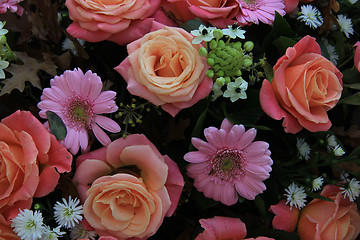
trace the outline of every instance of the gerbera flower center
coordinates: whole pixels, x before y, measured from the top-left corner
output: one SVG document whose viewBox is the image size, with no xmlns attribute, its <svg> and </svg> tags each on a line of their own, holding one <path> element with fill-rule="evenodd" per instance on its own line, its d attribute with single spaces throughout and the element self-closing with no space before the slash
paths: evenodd
<svg viewBox="0 0 360 240">
<path fill-rule="evenodd" d="M 81 96 L 74 96 L 76 97 L 70 99 L 65 103 L 64 114 L 66 116 L 66 120 L 68 124 L 72 127 L 79 129 L 84 127 L 86 128 L 90 128 L 90 124 L 93 119 L 92 118 L 94 114 L 92 109 L 93 105 L 89 100 L 85 99 Z"/>
<path fill-rule="evenodd" d="M 208 168 L 208 172 L 211 180 L 217 182 L 221 181 L 231 182 L 236 179 L 244 173 L 244 165 L 245 159 L 242 152 L 238 150 L 234 149 L 222 148 L 217 151 L 212 157 L 209 162 Z"/>
<path fill-rule="evenodd" d="M 241 3 L 242 1 L 241 7 L 244 8 L 248 9 L 253 11 L 258 9 L 258 8 L 263 5 L 262 0 L 242 0 Z"/>
</svg>

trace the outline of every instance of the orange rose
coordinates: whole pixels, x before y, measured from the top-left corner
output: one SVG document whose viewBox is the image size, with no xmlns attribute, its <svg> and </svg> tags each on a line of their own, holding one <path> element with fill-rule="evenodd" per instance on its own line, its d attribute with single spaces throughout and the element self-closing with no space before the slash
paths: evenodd
<svg viewBox="0 0 360 240">
<path fill-rule="evenodd" d="M 124 78 L 128 85 L 127 88 L 131 94 L 144 98 L 156 105 L 160 106 L 174 117 L 182 108 L 186 108 L 191 106 L 201 99 L 205 97 L 210 93 L 212 86 L 212 80 L 206 76 L 205 58 L 201 57 L 198 52 L 200 46 L 192 44 L 193 35 L 180 28 L 156 26 L 155 31 L 148 33 L 144 37 L 129 44 L 127 47 L 129 55 L 120 65 L 115 68 Z"/>
<path fill-rule="evenodd" d="M 56 140 L 55 136 L 51 135 L 45 128 L 30 112 L 22 111 L 18 111 L 3 119 L 0 124 L 0 212 L 8 221 L 19 213 L 19 209 L 30 208 L 31 206 L 33 197 L 42 197 L 53 191 L 58 182 L 59 177 L 59 173 L 71 170 L 72 155 Z"/>
<path fill-rule="evenodd" d="M 320 46 L 316 43 L 315 39 L 309 36 L 305 36 L 293 47 L 288 48 L 285 55 L 279 59 L 273 68 L 274 72 L 272 83 L 264 79 L 260 93 L 260 101 L 262 108 L 266 114 L 277 120 L 284 118 L 283 124 L 286 132 L 293 133 L 300 131 L 303 127 L 312 132 L 325 131 L 331 127 L 331 123 L 326 112 L 334 107 L 340 98 L 342 91 L 342 75 L 335 65 L 321 55 Z"/>
<path fill-rule="evenodd" d="M 12 229 L 8 224 L 3 216 L 0 213 L 0 240 L 20 240 L 20 238 L 14 233 Z"/>
<path fill-rule="evenodd" d="M 360 215 L 355 203 L 351 202 L 341 194 L 339 187 L 332 185 L 326 185 L 321 193 L 322 196 L 332 199 L 335 202 L 317 199 L 312 200 L 301 212 L 300 218 L 298 224 L 298 234 L 302 240 L 355 240 L 360 232 Z"/>
</svg>

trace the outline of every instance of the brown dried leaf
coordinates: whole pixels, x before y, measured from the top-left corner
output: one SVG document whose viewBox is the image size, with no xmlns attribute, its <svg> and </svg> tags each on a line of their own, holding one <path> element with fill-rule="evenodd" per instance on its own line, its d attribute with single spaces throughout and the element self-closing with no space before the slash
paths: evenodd
<svg viewBox="0 0 360 240">
<path fill-rule="evenodd" d="M 4 80 L 3 83 L 5 84 L 0 93 L 0 97 L 6 93 L 10 93 L 12 90 L 17 89 L 21 92 L 25 89 L 25 82 L 28 81 L 35 87 L 41 89 L 40 79 L 37 74 L 39 70 L 42 70 L 53 76 L 56 75 L 56 70 L 57 66 L 51 61 L 49 57 L 44 60 L 42 62 L 30 57 L 24 52 L 15 52 L 18 58 L 22 59 L 23 65 L 13 64 L 5 70 L 13 74 L 12 78 Z"/>
</svg>

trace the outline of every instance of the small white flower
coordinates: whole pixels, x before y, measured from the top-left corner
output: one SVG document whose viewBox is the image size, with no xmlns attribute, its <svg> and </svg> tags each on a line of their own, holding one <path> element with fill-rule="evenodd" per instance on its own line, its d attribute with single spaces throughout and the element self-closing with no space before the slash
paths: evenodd
<svg viewBox="0 0 360 240">
<path fill-rule="evenodd" d="M 0 22 L 0 36 L 2 36 L 8 33 L 8 30 L 7 29 L 3 29 L 3 28 L 6 23 L 6 21 L 2 22 L 1 20 Z"/>
<path fill-rule="evenodd" d="M 312 185 L 313 192 L 314 191 L 320 190 L 322 185 L 324 181 L 323 177 L 321 176 L 313 180 Z"/>
<path fill-rule="evenodd" d="M 51 230 L 49 226 L 45 226 L 44 237 L 43 235 L 43 240 L 58 240 L 58 237 L 60 237 L 65 234 L 65 232 L 61 232 L 60 230 L 61 226 L 59 226 L 53 229 L 52 228 Z"/>
<path fill-rule="evenodd" d="M 328 55 L 329 55 L 329 60 L 335 65 L 337 64 L 337 60 L 339 60 L 339 56 L 337 54 L 334 46 L 330 44 L 329 43 L 327 39 L 325 39 L 324 42 L 325 47 Z"/>
<path fill-rule="evenodd" d="M 347 181 L 346 182 L 350 181 L 349 177 L 348 179 L 349 175 L 347 172 L 343 171 L 342 171 L 340 175 L 340 179 L 343 181 Z"/>
<path fill-rule="evenodd" d="M 242 99 L 246 99 L 247 97 L 245 90 L 246 91 L 248 87 L 248 83 L 241 77 L 237 77 L 239 78 L 236 78 L 235 82 L 231 82 L 227 84 L 227 89 L 224 93 L 223 96 L 227 98 L 230 98 L 231 101 L 234 102 L 241 98 Z"/>
<path fill-rule="evenodd" d="M 345 199 L 347 195 L 348 196 L 350 201 L 353 202 L 355 201 L 358 196 L 359 198 L 360 192 L 360 182 L 354 178 L 349 182 L 346 181 L 346 182 L 344 187 L 340 187 L 341 190 L 343 190 L 342 193 L 343 194 Z"/>
<path fill-rule="evenodd" d="M 314 29 L 315 29 L 323 24 L 323 19 L 319 10 L 311 5 L 305 5 L 301 6 L 301 15 L 297 18 L 302 21 L 307 25 Z"/>
<path fill-rule="evenodd" d="M 215 82 L 212 87 L 213 94 L 212 97 L 212 101 L 215 101 L 218 97 L 223 95 L 223 91 L 221 89 L 222 87 L 220 86 Z"/>
<path fill-rule="evenodd" d="M 245 39 L 244 33 L 247 31 L 241 29 L 235 22 L 233 25 L 229 25 L 227 29 L 222 29 L 223 34 L 228 36 L 233 39 L 235 39 L 237 37 L 241 39 Z"/>
<path fill-rule="evenodd" d="M 349 34 L 353 34 L 354 30 L 353 29 L 352 21 L 344 15 L 338 15 L 338 17 L 337 19 L 341 32 L 343 32 L 347 38 L 350 38 Z"/>
<path fill-rule="evenodd" d="M 300 187 L 294 183 L 293 183 L 287 188 L 289 189 L 285 189 L 286 193 L 288 193 L 284 195 L 287 197 L 286 205 L 287 204 L 289 203 L 290 207 L 291 210 L 293 206 L 297 207 L 299 209 L 303 208 L 306 204 L 305 204 L 307 196 L 303 187 Z"/>
<path fill-rule="evenodd" d="M 82 220 L 82 216 L 81 216 L 83 212 L 82 207 L 83 206 L 79 205 L 79 200 L 75 198 L 76 199 L 71 199 L 70 195 L 68 203 L 64 198 L 62 199 L 63 203 L 57 202 L 56 203 L 54 207 L 54 214 L 56 222 L 61 226 L 66 227 L 64 228 L 69 228 L 73 227 Z"/>
<path fill-rule="evenodd" d="M 340 145 L 337 145 L 333 150 L 334 155 L 337 156 L 342 156 L 346 153 L 345 152 Z"/>
<path fill-rule="evenodd" d="M 193 45 L 194 44 L 198 44 L 202 42 L 203 41 L 209 42 L 210 41 L 214 38 L 213 31 L 217 28 L 215 27 L 211 27 L 207 28 L 206 26 L 202 25 L 201 24 L 198 30 L 193 30 L 192 29 L 191 34 L 196 37 L 192 40 Z"/>
<path fill-rule="evenodd" d="M 11 225 L 14 229 L 12 230 L 23 240 L 38 240 L 42 239 L 42 236 L 44 232 L 45 228 L 43 225 L 43 218 L 41 212 L 37 211 L 33 212 L 32 210 L 27 209 L 21 210 L 20 208 L 20 213 L 15 218 L 11 220 Z"/>
<path fill-rule="evenodd" d="M 308 143 L 304 141 L 306 140 L 304 139 L 297 138 L 297 141 L 296 146 L 298 150 L 298 154 L 300 158 L 307 160 L 309 160 L 310 156 L 310 153 L 311 149 Z"/>
<path fill-rule="evenodd" d="M 64 51 L 69 50 L 76 56 L 78 55 L 76 49 L 75 45 L 74 45 L 73 41 L 72 41 L 68 38 L 67 38 L 63 41 L 62 46 L 62 50 Z M 85 42 L 85 41 L 81 39 L 77 39 L 81 46 L 83 46 Z"/>
<path fill-rule="evenodd" d="M 338 145 L 336 138 L 334 135 L 328 135 L 327 137 L 328 149 L 330 150 L 334 148 Z"/>
<path fill-rule="evenodd" d="M 70 230 L 70 236 L 71 240 L 85 239 L 94 240 L 96 239 L 97 233 L 94 231 L 89 231 L 84 228 L 82 224 L 78 224 Z"/>
</svg>

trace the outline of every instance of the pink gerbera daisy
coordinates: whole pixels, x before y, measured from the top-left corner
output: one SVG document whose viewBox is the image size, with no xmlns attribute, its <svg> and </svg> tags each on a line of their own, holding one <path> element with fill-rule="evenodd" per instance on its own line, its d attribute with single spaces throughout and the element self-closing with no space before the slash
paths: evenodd
<svg viewBox="0 0 360 240">
<path fill-rule="evenodd" d="M 273 162 L 270 156 L 271 152 L 268 149 L 268 143 L 261 141 L 253 141 L 256 135 L 256 129 L 253 128 L 246 131 L 243 125 L 234 125 L 228 120 L 224 118 L 220 129 L 213 127 L 206 128 L 203 133 L 208 142 L 203 141 L 197 138 L 192 138 L 192 144 L 200 151 L 189 152 L 183 158 L 190 163 L 187 168 L 189 177 L 194 178 L 194 186 L 207 197 L 223 203 L 227 205 L 232 205 L 236 203 L 238 199 L 238 194 L 247 199 L 252 200 L 266 189 L 266 185 L 262 182 L 270 176 L 271 166 Z"/>
<path fill-rule="evenodd" d="M 259 21 L 263 22 L 263 23 L 271 25 L 275 18 L 275 10 L 281 15 L 285 15 L 285 7 L 284 0 L 238 0 L 239 5 L 241 10 L 239 12 L 236 16 L 238 22 L 244 25 L 248 25 L 254 23 L 259 25 Z"/>
<path fill-rule="evenodd" d="M 8 10 L 9 8 L 10 12 L 17 13 L 20 17 L 23 13 L 23 8 L 17 4 L 22 1 L 24 0 L 0 0 L 0 13 L 3 14 L 7 12 L 7 8 Z"/>
<path fill-rule="evenodd" d="M 109 118 L 96 114 L 111 113 L 117 111 L 118 108 L 115 103 L 116 92 L 112 91 L 107 91 L 101 92 L 102 86 L 102 82 L 100 78 L 89 70 L 85 74 L 78 68 L 73 71 L 66 70 L 63 75 L 54 77 L 50 82 L 51 87 L 44 89 L 38 106 L 41 110 L 38 114 L 43 118 L 47 118 L 46 112 L 51 111 L 57 114 L 63 121 L 67 129 L 67 135 L 62 143 L 66 148 L 70 149 L 71 153 L 76 154 L 81 146 L 82 151 L 87 149 L 89 141 L 88 131 L 92 130 L 96 138 L 104 145 L 108 145 L 111 141 L 107 135 L 99 126 L 111 132 L 115 133 L 120 131 L 120 127 L 116 122 Z"/>
</svg>

